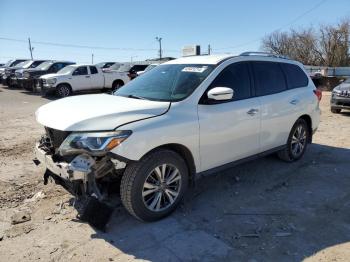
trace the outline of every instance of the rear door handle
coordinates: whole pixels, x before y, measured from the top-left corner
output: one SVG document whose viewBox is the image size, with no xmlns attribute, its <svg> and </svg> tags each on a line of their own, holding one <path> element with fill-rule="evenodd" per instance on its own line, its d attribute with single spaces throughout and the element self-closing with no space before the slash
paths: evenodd
<svg viewBox="0 0 350 262">
<path fill-rule="evenodd" d="M 256 114 L 256 112 L 257 114 L 259 110 L 257 109 L 251 109 L 246 113 L 252 116 Z"/>
<path fill-rule="evenodd" d="M 90 76 L 85 76 L 86 78 L 90 78 Z"/>
<path fill-rule="evenodd" d="M 289 103 L 293 105 L 295 105 L 299 103 L 299 100 L 298 99 L 294 99 L 289 102 Z"/>
</svg>

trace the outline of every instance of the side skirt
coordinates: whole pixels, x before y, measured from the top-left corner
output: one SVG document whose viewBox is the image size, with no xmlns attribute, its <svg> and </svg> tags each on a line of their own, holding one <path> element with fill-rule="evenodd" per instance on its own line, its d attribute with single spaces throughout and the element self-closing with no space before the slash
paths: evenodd
<svg viewBox="0 0 350 262">
<path fill-rule="evenodd" d="M 211 175 L 230 168 L 234 167 L 243 163 L 258 159 L 277 152 L 286 148 L 286 145 L 283 145 L 257 154 L 238 160 L 210 169 L 202 172 L 196 173 L 195 177 L 195 181 L 196 180 L 201 177 Z"/>
</svg>

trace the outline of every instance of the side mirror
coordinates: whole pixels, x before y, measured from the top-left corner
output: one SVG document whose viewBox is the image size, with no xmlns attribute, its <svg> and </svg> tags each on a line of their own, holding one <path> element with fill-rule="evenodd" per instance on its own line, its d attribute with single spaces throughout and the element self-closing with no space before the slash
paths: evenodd
<svg viewBox="0 0 350 262">
<path fill-rule="evenodd" d="M 208 99 L 212 100 L 221 101 L 231 100 L 233 98 L 234 92 L 231 88 L 223 87 L 216 87 L 214 88 L 213 88 L 207 92 Z"/>
</svg>

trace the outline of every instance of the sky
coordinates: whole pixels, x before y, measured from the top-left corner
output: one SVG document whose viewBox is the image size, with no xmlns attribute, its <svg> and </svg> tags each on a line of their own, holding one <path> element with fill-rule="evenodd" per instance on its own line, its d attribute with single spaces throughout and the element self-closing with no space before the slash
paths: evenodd
<svg viewBox="0 0 350 262">
<path fill-rule="evenodd" d="M 291 1 L 271 0 L 246 0 L 242 1 L 228 0 L 203 1 L 178 0 L 174 1 L 158 0 L 149 1 L 135 0 L 131 1 L 81 0 L 48 0 L 44 1 L 34 0 L 0 0 L 0 63 L 13 58 L 29 58 L 28 37 L 30 37 L 34 47 L 33 54 L 34 59 L 48 59 L 67 60 L 82 63 L 91 63 L 93 54 L 94 62 L 111 61 L 134 61 L 158 57 L 158 43 L 154 37 L 162 37 L 163 56 L 181 57 L 181 48 L 186 45 L 197 44 L 201 45 L 202 53 L 207 52 L 207 45 L 211 45 L 213 53 L 227 53 L 238 54 L 245 51 L 254 51 L 259 50 L 262 37 L 276 30 L 288 30 L 292 28 L 298 29 L 306 26 L 324 24 L 333 24 L 346 17 L 350 17 L 350 0 L 295 0 Z M 54 45 L 43 44 L 43 42 L 56 44 Z"/>
</svg>

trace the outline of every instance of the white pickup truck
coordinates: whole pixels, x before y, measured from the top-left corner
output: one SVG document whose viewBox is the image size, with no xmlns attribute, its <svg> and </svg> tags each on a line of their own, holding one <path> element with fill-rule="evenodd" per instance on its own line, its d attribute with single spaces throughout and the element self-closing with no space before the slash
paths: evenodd
<svg viewBox="0 0 350 262">
<path fill-rule="evenodd" d="M 70 65 L 65 67 L 56 73 L 52 74 L 43 75 L 40 79 L 39 83 L 40 87 L 45 94 L 52 92 L 54 92 L 60 97 L 65 97 L 70 95 L 76 91 L 98 90 L 105 89 L 110 89 L 115 90 L 122 86 L 130 80 L 126 72 L 121 72 L 112 71 L 108 72 L 104 72 L 99 68 L 94 65 Z"/>
</svg>

